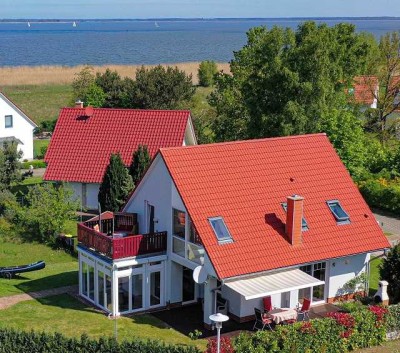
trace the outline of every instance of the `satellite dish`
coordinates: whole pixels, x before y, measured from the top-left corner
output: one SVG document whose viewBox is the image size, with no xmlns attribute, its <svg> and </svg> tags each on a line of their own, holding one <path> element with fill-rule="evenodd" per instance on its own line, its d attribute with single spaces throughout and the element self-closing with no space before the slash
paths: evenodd
<svg viewBox="0 0 400 353">
<path fill-rule="evenodd" d="M 204 283 L 207 279 L 208 274 L 206 270 L 205 271 L 204 266 L 199 266 L 195 268 L 193 272 L 193 278 L 195 282 L 199 284 Z"/>
</svg>

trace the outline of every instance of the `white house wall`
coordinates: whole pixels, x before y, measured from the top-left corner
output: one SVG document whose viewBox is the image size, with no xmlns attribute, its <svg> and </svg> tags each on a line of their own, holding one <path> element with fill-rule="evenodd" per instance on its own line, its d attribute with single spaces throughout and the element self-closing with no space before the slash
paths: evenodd
<svg viewBox="0 0 400 353">
<path fill-rule="evenodd" d="M 0 96 L 0 138 L 9 137 L 13 136 L 21 141 L 23 145 L 19 144 L 17 149 L 22 150 L 23 154 L 22 158 L 30 160 L 33 159 L 33 131 L 35 127 L 32 123 L 27 120 L 23 115 L 5 100 L 1 98 L 3 96 Z M 13 126 L 9 128 L 5 128 L 5 115 L 12 115 L 13 119 Z"/>
<path fill-rule="evenodd" d="M 329 260 L 327 263 L 327 269 L 329 265 L 329 271 L 330 275 L 329 280 L 328 298 L 333 298 L 347 293 L 343 293 L 343 286 L 350 280 L 366 271 L 366 265 L 370 258 L 369 254 L 359 254 L 352 256 Z"/>
<path fill-rule="evenodd" d="M 92 183 L 87 183 L 86 186 L 86 205 L 81 202 L 83 202 L 82 195 L 82 183 L 72 182 L 71 182 L 67 185 L 72 189 L 73 193 L 72 198 L 78 200 L 81 205 L 82 203 L 82 208 L 92 210 L 97 210 L 98 208 L 98 195 L 100 184 Z"/>
</svg>

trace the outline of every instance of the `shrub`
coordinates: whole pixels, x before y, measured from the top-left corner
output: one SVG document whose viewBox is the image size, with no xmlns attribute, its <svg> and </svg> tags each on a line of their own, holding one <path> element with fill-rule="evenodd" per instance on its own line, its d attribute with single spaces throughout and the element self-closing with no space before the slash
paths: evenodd
<svg viewBox="0 0 400 353">
<path fill-rule="evenodd" d="M 391 300 L 391 302 L 396 303 L 400 302 L 400 245 L 398 244 L 390 250 L 387 256 L 383 261 L 379 270 L 380 272 L 380 278 L 389 282 L 388 289 L 388 294 Z"/>
<path fill-rule="evenodd" d="M 226 337 L 221 337 L 220 344 L 220 353 L 234 353 L 234 349 L 231 342 L 230 338 Z M 206 353 L 217 353 L 217 343 L 216 339 L 209 339 L 207 344 L 207 348 Z"/>
<path fill-rule="evenodd" d="M 102 353 L 102 352 L 113 353 L 199 353 L 198 348 L 191 346 L 167 345 L 157 341 L 142 341 L 138 340 L 126 341 L 119 343 L 112 338 L 101 338 L 98 340 L 89 339 L 87 335 L 82 335 L 80 339 L 72 338 L 68 338 L 59 333 L 54 334 L 18 331 L 13 329 L 0 329 L 0 353 L 6 353 L 13 352 L 17 353 L 28 352 L 43 352 L 62 353 L 67 352 L 72 353 L 93 352 Z"/>
<path fill-rule="evenodd" d="M 367 202 L 370 206 L 376 207 L 381 209 L 390 211 L 396 213 L 400 213 L 400 184 L 393 182 L 390 183 L 385 180 L 387 179 L 370 179 L 359 184 L 360 191 Z"/>
<path fill-rule="evenodd" d="M 359 348 L 377 345 L 384 341 L 386 332 L 386 309 L 381 307 L 369 307 L 363 306 L 359 303 L 346 306 L 350 313 L 341 312 L 329 313 L 326 318 L 311 320 L 307 322 L 300 322 L 290 325 L 277 326 L 275 331 L 260 331 L 253 335 L 243 334 L 239 335 L 234 341 L 235 352 L 238 353 L 252 352 L 257 353 L 288 353 L 297 352 L 318 353 L 322 352 L 329 353 L 339 353 L 346 352 Z"/>
<path fill-rule="evenodd" d="M 389 332 L 394 331 L 400 331 L 400 304 L 396 304 L 398 305 L 390 305 L 388 308 L 388 312 L 386 318 L 386 325 L 387 329 Z"/>
<path fill-rule="evenodd" d="M 22 169 L 29 169 L 30 165 L 31 165 L 35 168 L 33 169 L 42 168 L 46 168 L 47 165 L 46 164 L 43 160 L 33 160 L 31 161 L 24 162 L 20 165 L 22 165 Z"/>
<path fill-rule="evenodd" d="M 214 83 L 214 77 L 217 73 L 218 71 L 216 63 L 214 61 L 210 61 L 206 60 L 207 61 L 202 61 L 199 66 L 198 73 L 199 85 L 204 87 L 208 87 L 213 85 Z"/>
<path fill-rule="evenodd" d="M 185 102 L 189 101 L 193 96 L 195 92 L 195 88 L 192 83 L 192 75 L 187 76 L 184 71 L 180 71 L 177 67 L 169 67 L 165 68 L 160 65 L 150 69 L 142 67 L 136 71 L 136 79 L 131 99 L 130 107 L 144 109 L 177 109 Z"/>
</svg>

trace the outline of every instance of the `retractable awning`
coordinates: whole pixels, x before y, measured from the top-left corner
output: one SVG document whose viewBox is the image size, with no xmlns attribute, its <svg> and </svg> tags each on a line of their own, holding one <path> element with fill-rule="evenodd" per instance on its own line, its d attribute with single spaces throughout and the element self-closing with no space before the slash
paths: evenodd
<svg viewBox="0 0 400 353">
<path fill-rule="evenodd" d="M 245 279 L 241 279 L 225 282 L 224 285 L 225 285 L 241 295 L 247 300 L 265 297 L 266 296 L 314 286 L 324 284 L 325 282 L 317 279 L 298 269 L 295 269 L 262 275 Z"/>
</svg>

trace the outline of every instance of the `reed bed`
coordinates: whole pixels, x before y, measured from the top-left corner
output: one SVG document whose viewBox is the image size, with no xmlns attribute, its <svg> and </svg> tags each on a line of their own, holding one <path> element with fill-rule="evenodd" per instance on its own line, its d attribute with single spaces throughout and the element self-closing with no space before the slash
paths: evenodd
<svg viewBox="0 0 400 353">
<path fill-rule="evenodd" d="M 51 84 L 71 84 L 76 74 L 80 72 L 86 65 L 81 65 L 79 66 L 70 67 L 64 66 L 32 66 L 4 67 L 0 67 L 0 86 L 42 85 Z M 142 65 L 104 65 L 102 66 L 93 66 L 95 72 L 103 72 L 108 68 L 112 70 L 116 70 L 122 77 L 134 77 L 137 69 Z M 188 63 L 168 64 L 161 64 L 164 66 L 176 66 L 187 73 L 192 75 L 194 85 L 198 83 L 197 73 L 199 65 L 199 62 L 186 62 Z M 218 69 L 228 73 L 229 71 L 229 63 L 218 63 Z M 145 65 L 146 68 L 154 67 L 156 65 Z"/>
</svg>

